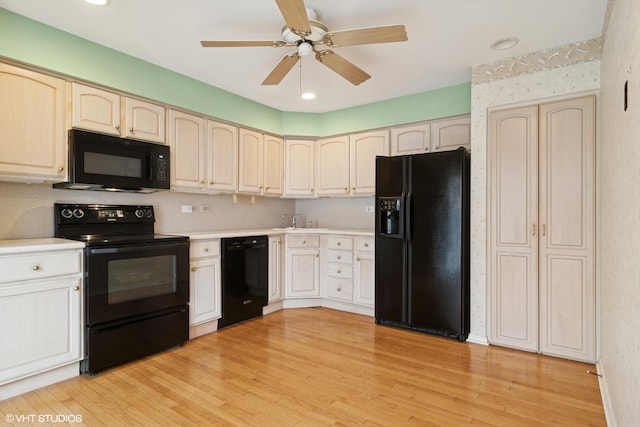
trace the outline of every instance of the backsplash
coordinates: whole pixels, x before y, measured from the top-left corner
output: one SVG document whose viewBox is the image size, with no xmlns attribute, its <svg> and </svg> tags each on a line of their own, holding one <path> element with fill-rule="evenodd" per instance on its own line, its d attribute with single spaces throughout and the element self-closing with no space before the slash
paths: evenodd
<svg viewBox="0 0 640 427">
<path fill-rule="evenodd" d="M 294 214 L 295 201 L 288 199 L 242 196 L 237 196 L 235 203 L 232 195 L 207 195 L 169 192 L 165 191 L 149 194 L 67 190 L 53 189 L 50 184 L 34 184 L 0 183 L 0 239 L 12 239 L 54 237 L 53 204 L 57 202 L 78 203 L 133 204 L 154 205 L 156 216 L 155 228 L 157 232 L 185 232 L 282 227 L 282 213 Z M 180 213 L 183 205 L 192 206 L 194 213 L 186 214 Z M 201 212 L 204 205 L 212 207 L 209 212 Z"/>
<path fill-rule="evenodd" d="M 298 227 L 307 227 L 310 218 L 314 227 L 346 229 L 360 229 L 373 230 L 375 214 L 365 212 L 366 207 L 375 205 L 373 197 L 298 200 L 237 195 L 236 201 L 232 195 L 208 195 L 162 191 L 150 194 L 130 193 L 117 193 L 53 189 L 50 184 L 0 183 L 0 239 L 12 239 L 54 237 L 53 204 L 57 202 L 72 203 L 134 204 L 153 205 L 156 211 L 156 232 L 188 232 L 283 227 L 290 225 L 281 215 L 285 212 L 289 217 L 298 212 Z M 180 213 L 183 205 L 192 207 L 194 213 L 186 214 Z M 203 212 L 202 206 L 210 206 L 210 211 Z"/>
</svg>

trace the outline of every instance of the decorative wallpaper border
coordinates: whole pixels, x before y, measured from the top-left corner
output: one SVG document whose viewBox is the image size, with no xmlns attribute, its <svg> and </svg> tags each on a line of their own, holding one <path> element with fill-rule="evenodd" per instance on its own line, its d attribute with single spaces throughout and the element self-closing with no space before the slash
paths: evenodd
<svg viewBox="0 0 640 427">
<path fill-rule="evenodd" d="M 485 83 L 501 79 L 509 78 L 525 74 L 548 70 L 556 68 L 600 59 L 601 47 L 601 39 L 597 38 L 590 40 L 571 44 L 536 52 L 521 56 L 509 58 L 491 63 L 479 65 L 472 67 L 472 83 L 475 84 Z"/>
</svg>

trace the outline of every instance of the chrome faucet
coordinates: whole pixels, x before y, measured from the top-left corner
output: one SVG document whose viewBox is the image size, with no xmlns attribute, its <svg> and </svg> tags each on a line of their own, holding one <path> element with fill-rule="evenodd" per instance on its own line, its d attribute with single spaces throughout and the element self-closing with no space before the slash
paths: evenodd
<svg viewBox="0 0 640 427">
<path fill-rule="evenodd" d="M 292 229 L 297 227 L 296 218 L 299 214 L 300 215 L 299 213 L 295 213 L 290 219 Z M 286 219 L 284 218 L 289 219 L 289 216 L 285 213 L 281 215 L 281 218 Z"/>
</svg>

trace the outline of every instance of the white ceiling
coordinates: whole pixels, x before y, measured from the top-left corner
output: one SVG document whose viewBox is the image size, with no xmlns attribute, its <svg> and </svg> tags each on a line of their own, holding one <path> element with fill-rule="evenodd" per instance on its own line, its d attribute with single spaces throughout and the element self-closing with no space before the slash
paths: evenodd
<svg viewBox="0 0 640 427">
<path fill-rule="evenodd" d="M 310 57 L 302 60 L 302 83 L 313 87 L 319 96 L 313 101 L 300 100 L 300 68 L 296 65 L 278 86 L 261 86 L 262 81 L 291 48 L 249 47 L 227 48 L 202 48 L 199 40 L 278 40 L 284 21 L 274 0 L 269 0 L 173 0 L 112 0 L 108 7 L 91 6 L 82 0 L 0 0 L 1 7 L 41 22 L 283 111 L 308 112 L 325 112 L 427 91 L 470 81 L 472 66 L 572 43 L 600 37 L 606 8 L 606 0 L 306 0 L 306 6 L 319 10 L 321 20 L 331 31 L 404 23 L 408 36 L 407 42 L 335 48 L 336 52 L 369 73 L 373 78 L 356 87 Z M 489 49 L 491 43 L 509 36 L 519 37 L 520 43 L 515 48 L 502 52 Z"/>
</svg>

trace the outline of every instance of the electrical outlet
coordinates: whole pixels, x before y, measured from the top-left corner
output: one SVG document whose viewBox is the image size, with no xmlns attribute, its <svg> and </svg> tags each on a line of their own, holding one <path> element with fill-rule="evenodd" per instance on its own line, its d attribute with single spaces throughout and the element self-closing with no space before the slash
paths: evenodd
<svg viewBox="0 0 640 427">
<path fill-rule="evenodd" d="M 192 213 L 193 211 L 193 206 L 189 205 L 182 205 L 181 208 L 181 213 Z"/>
<path fill-rule="evenodd" d="M 202 205 L 200 210 L 204 213 L 210 213 L 212 210 L 212 206 L 210 205 L 205 205 L 207 204 L 203 205 Z"/>
<path fill-rule="evenodd" d="M 368 213 L 374 213 L 374 206 L 366 206 L 365 208 L 365 212 Z"/>
</svg>

